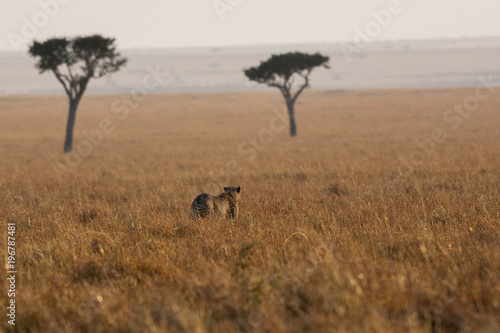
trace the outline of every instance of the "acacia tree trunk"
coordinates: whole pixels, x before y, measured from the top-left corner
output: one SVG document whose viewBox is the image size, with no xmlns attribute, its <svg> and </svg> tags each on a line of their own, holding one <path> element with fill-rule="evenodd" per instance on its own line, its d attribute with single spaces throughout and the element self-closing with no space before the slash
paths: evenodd
<svg viewBox="0 0 500 333">
<path fill-rule="evenodd" d="M 72 151 L 73 133 L 75 122 L 76 116 L 76 112 L 80 99 L 80 97 L 72 98 L 70 96 L 70 102 L 68 118 L 67 124 L 65 141 L 64 146 L 64 153 L 69 153 Z"/>
<path fill-rule="evenodd" d="M 297 135 L 297 131 L 296 126 L 294 112 L 294 101 L 292 100 L 287 100 L 286 103 L 289 116 L 290 128 L 290 136 L 293 137 Z"/>
</svg>

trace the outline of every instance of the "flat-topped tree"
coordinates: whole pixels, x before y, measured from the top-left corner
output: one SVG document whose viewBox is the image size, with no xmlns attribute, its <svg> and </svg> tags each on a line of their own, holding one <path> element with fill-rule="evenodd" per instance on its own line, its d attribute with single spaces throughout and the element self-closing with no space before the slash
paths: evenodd
<svg viewBox="0 0 500 333">
<path fill-rule="evenodd" d="M 86 37 L 77 37 L 72 39 L 62 38 L 53 38 L 41 43 L 35 40 L 29 49 L 29 54 L 34 57 L 39 59 L 36 65 L 40 72 L 52 71 L 58 81 L 62 84 L 69 99 L 69 111 L 64 148 L 64 153 L 72 152 L 73 131 L 75 122 L 77 107 L 87 87 L 89 81 L 93 78 L 99 78 L 111 73 L 116 72 L 126 64 L 127 59 L 123 57 L 116 51 L 115 38 L 105 38 L 99 35 L 93 35 Z"/>
<path fill-rule="evenodd" d="M 297 135 L 294 113 L 294 106 L 298 97 L 309 84 L 309 76 L 314 68 L 322 66 L 329 69 L 328 64 L 329 58 L 318 53 L 314 54 L 308 54 L 297 52 L 289 53 L 277 55 L 273 55 L 268 60 L 264 61 L 257 67 L 250 68 L 244 71 L 245 74 L 250 80 L 266 84 L 267 86 L 279 88 L 286 102 L 290 123 L 290 134 L 292 137 Z M 293 95 L 292 91 L 292 86 L 295 79 L 295 75 L 303 78 L 303 83 Z"/>
</svg>

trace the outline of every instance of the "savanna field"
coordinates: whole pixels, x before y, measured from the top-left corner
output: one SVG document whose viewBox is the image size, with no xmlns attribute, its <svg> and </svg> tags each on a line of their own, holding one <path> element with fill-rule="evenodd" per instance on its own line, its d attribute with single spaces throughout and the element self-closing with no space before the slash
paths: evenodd
<svg viewBox="0 0 500 333">
<path fill-rule="evenodd" d="M 16 222 L 17 275 L 15 332 L 500 332 L 500 86 L 471 113 L 449 111 L 475 93 L 475 88 L 412 90 L 349 91 L 305 91 L 296 104 L 298 137 L 292 138 L 278 116 L 285 107 L 279 92 L 205 94 L 149 95 L 139 104 L 126 107 L 120 96 L 85 95 L 77 113 L 74 144 L 85 156 L 73 156 L 70 167 L 62 151 L 68 106 L 66 96 L 17 96 L 0 98 L 0 201 L 2 264 L 6 271 L 7 223 Z M 225 186 L 241 186 L 240 217 L 236 221 L 216 219 L 190 221 L 189 210 L 193 200 L 201 191 L 219 195 Z M 6 319 L 8 280 L 1 279 L 2 329 L 12 331 Z M 109 133 L 95 135 L 102 121 Z M 96 144 L 88 143 L 83 130 Z"/>
</svg>

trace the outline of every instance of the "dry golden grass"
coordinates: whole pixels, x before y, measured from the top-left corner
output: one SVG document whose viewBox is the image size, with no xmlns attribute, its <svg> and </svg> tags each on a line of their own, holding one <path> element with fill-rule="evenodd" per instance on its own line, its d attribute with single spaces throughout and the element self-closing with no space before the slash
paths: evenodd
<svg viewBox="0 0 500 333">
<path fill-rule="evenodd" d="M 150 95 L 122 121 L 110 109 L 116 96 L 85 96 L 78 112 L 74 146 L 83 140 L 82 130 L 96 129 L 101 118 L 108 117 L 116 127 L 81 163 L 58 179 L 52 163 L 66 161 L 62 149 L 67 103 L 64 97 L 2 97 L 0 192 L 2 225 L 16 221 L 18 246 L 17 332 L 232 332 L 305 332 L 500 332 L 500 95 L 497 91 L 454 131 L 442 118 L 446 110 L 475 91 L 468 89 L 337 92 L 308 91 L 298 100 L 297 111 L 298 137 L 290 139 L 287 127 L 251 159 L 250 152 L 241 154 L 237 148 L 271 124 L 274 109 L 283 110 L 280 93 Z M 190 221 L 188 215 L 190 204 L 199 191 L 212 191 L 213 175 L 222 176 L 229 178 L 219 185 L 242 185 L 240 220 Z M 414 141 L 429 139 L 435 127 L 443 128 L 448 136 L 414 173 L 401 175 L 400 155 L 406 158 L 416 149 Z M 7 283 L 2 279 L 0 301 L 5 310 Z M 5 250 L 6 226 L 0 244 Z M 3 314 L 2 328 L 10 328 Z"/>
</svg>

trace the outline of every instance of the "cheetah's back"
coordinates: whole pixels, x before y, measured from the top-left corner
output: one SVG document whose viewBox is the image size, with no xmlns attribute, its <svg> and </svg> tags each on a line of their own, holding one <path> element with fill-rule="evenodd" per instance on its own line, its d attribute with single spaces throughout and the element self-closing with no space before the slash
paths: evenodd
<svg viewBox="0 0 500 333">
<path fill-rule="evenodd" d="M 214 197 L 213 198 L 214 212 L 218 215 L 225 218 L 229 217 L 230 218 L 238 218 L 238 204 L 236 199 L 231 195 L 227 193 L 224 193 L 218 196 Z"/>
<path fill-rule="evenodd" d="M 224 193 L 217 196 L 213 196 L 205 193 L 197 196 L 193 202 L 191 208 L 190 216 L 194 219 L 199 217 L 203 218 L 211 216 L 217 216 L 225 218 L 237 219 L 239 214 L 238 201 L 241 187 L 224 187 Z"/>
<path fill-rule="evenodd" d="M 191 211 L 190 214 L 191 218 L 195 218 L 199 217 L 203 218 L 207 217 L 212 214 L 213 214 L 214 210 L 213 197 L 212 195 L 204 193 L 206 194 L 201 194 L 196 197 L 193 202 L 191 207 Z"/>
</svg>

